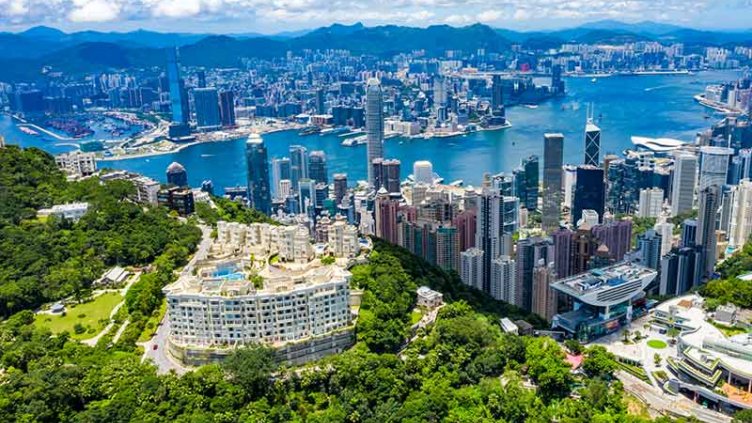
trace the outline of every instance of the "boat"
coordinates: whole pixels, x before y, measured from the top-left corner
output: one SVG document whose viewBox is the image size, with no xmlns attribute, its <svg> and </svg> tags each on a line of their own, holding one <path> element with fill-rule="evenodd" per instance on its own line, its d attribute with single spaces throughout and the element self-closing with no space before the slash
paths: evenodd
<svg viewBox="0 0 752 423">
<path fill-rule="evenodd" d="M 321 130 L 319 135 L 322 136 L 332 134 L 337 134 L 341 133 L 346 132 L 349 130 L 347 127 L 332 127 L 330 128 L 326 128 Z"/>
<path fill-rule="evenodd" d="M 529 109 L 537 109 L 538 107 L 538 105 L 534 104 L 527 104 L 523 106 Z"/>
<path fill-rule="evenodd" d="M 367 143 L 367 136 L 365 135 L 347 139 L 342 142 L 341 145 L 344 146 L 348 147 L 355 146 Z"/>
<path fill-rule="evenodd" d="M 39 136 L 39 132 L 36 131 L 26 126 L 18 126 L 19 130 L 25 134 L 35 136 Z"/>
<path fill-rule="evenodd" d="M 596 83 L 597 81 L 597 77 L 596 79 L 595 77 L 591 79 L 591 83 Z"/>
<path fill-rule="evenodd" d="M 312 127 L 307 127 L 302 129 L 298 134 L 300 136 L 304 136 L 316 134 L 320 132 L 321 132 L 321 128 L 314 126 L 310 126 Z"/>
</svg>

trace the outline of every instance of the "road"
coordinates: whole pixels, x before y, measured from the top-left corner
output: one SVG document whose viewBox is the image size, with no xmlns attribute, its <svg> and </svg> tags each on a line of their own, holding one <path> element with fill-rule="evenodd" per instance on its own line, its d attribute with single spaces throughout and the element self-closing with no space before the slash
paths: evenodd
<svg viewBox="0 0 752 423">
<path fill-rule="evenodd" d="M 178 374 L 183 374 L 192 369 L 182 365 L 173 358 L 167 350 L 167 342 L 170 331 L 170 323 L 167 312 L 165 315 L 159 325 L 154 336 L 148 341 L 141 344 L 145 351 L 141 361 L 151 360 L 158 368 L 158 373 L 163 374 L 173 370 Z M 205 225 L 199 225 L 202 232 L 202 238 L 192 258 L 181 271 L 181 275 L 190 275 L 198 261 L 205 259 L 208 255 L 212 242 L 211 234 L 212 228 Z"/>
<path fill-rule="evenodd" d="M 714 423 L 728 423 L 732 421 L 731 417 L 705 408 L 681 395 L 671 395 L 664 392 L 660 389 L 647 384 L 635 377 L 623 371 L 617 371 L 616 376 L 622 381 L 625 391 L 634 395 L 646 404 L 649 408 L 652 414 L 656 412 L 663 415 L 688 417 L 693 415 L 703 422 Z"/>
</svg>

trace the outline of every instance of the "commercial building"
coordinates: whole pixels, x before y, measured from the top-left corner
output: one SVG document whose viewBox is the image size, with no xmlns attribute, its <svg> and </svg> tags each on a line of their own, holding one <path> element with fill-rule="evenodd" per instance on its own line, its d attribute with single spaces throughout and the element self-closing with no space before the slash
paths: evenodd
<svg viewBox="0 0 752 423">
<path fill-rule="evenodd" d="M 309 164 L 308 166 L 309 178 L 319 183 L 328 184 L 328 176 L 326 155 L 324 151 L 312 151 L 309 156 Z"/>
<path fill-rule="evenodd" d="M 624 325 L 644 312 L 645 296 L 644 289 L 657 277 L 657 271 L 627 262 L 622 262 L 608 267 L 594 270 L 560 280 L 551 285 L 553 289 L 565 296 L 566 300 L 573 305 L 571 311 L 557 314 L 553 317 L 553 326 L 567 332 L 584 343 L 601 336 L 619 331 Z"/>
<path fill-rule="evenodd" d="M 640 197 L 638 211 L 638 216 L 645 218 L 656 218 L 662 211 L 664 192 L 661 188 L 652 188 L 648 189 L 640 189 Z"/>
<path fill-rule="evenodd" d="M 250 206 L 266 214 L 270 214 L 271 210 L 271 198 L 267 150 L 265 145 L 260 135 L 254 133 L 250 135 L 246 143 L 246 156 L 248 201 Z"/>
<path fill-rule="evenodd" d="M 367 151 L 367 159 L 368 181 L 370 185 L 375 186 L 375 176 L 373 172 L 372 164 L 375 159 L 383 158 L 384 119 L 383 112 L 383 97 L 380 83 L 377 79 L 373 78 L 367 82 L 366 91 L 366 105 L 365 109 L 366 121 Z"/>
<path fill-rule="evenodd" d="M 92 175 L 97 171 L 96 160 L 96 155 L 93 153 L 86 153 L 79 151 L 74 151 L 72 152 L 60 154 L 55 156 L 55 162 L 58 167 L 69 175 L 75 177 L 80 177 Z"/>
<path fill-rule="evenodd" d="M 196 117 L 196 126 L 198 130 L 210 130 L 219 128 L 222 123 L 220 115 L 219 100 L 218 91 L 214 88 L 197 88 L 193 90 L 194 105 Z"/>
<path fill-rule="evenodd" d="M 586 165 L 599 166 L 600 162 L 600 145 L 601 131 L 599 127 L 594 124 L 592 119 L 589 118 L 586 125 L 585 132 L 585 157 L 584 164 Z"/>
<path fill-rule="evenodd" d="M 548 233 L 558 229 L 560 222 L 562 195 L 563 144 L 564 138 L 562 134 L 548 133 L 544 135 L 543 194 L 542 227 Z"/>
<path fill-rule="evenodd" d="M 234 127 L 236 124 L 236 119 L 234 99 L 234 92 L 227 90 L 229 91 L 223 91 L 219 93 L 219 97 L 220 113 L 221 123 L 223 127 Z"/>
<path fill-rule="evenodd" d="M 578 166 L 576 173 L 576 186 L 574 194 L 572 213 L 572 223 L 575 224 L 581 219 L 583 210 L 588 209 L 596 211 L 600 219 L 603 218 L 605 207 L 605 194 L 604 173 L 603 169 L 590 165 Z"/>
<path fill-rule="evenodd" d="M 686 213 L 692 210 L 694 199 L 694 193 L 697 177 L 697 156 L 687 153 L 680 153 L 675 156 L 673 178 L 671 194 L 671 207 L 672 215 L 675 216 Z"/>
<path fill-rule="evenodd" d="M 730 159 L 734 152 L 732 148 L 704 146 L 700 150 L 701 165 L 700 169 L 699 192 L 712 185 L 721 186 L 725 184 L 727 179 Z"/>
<path fill-rule="evenodd" d="M 416 183 L 421 183 L 429 185 L 433 184 L 434 178 L 433 171 L 433 167 L 431 162 L 422 160 L 414 162 L 413 169 L 413 181 Z"/>
<path fill-rule="evenodd" d="M 167 184 L 176 186 L 181 187 L 188 186 L 187 174 L 186 170 L 180 163 L 176 162 L 172 162 L 167 168 L 166 173 Z"/>
</svg>

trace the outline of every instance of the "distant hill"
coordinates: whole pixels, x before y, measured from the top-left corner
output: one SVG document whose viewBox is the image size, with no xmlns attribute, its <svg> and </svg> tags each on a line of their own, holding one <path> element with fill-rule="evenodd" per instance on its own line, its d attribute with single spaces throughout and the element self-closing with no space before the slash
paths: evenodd
<svg viewBox="0 0 752 423">
<path fill-rule="evenodd" d="M 317 29 L 266 36 L 254 33 L 223 35 L 183 33 L 165 33 L 142 30 L 127 32 L 109 32 L 87 31 L 68 33 L 49 27 L 35 27 L 19 33 L 0 33 L 0 81 L 10 81 L 34 78 L 45 65 L 64 72 L 95 72 L 114 68 L 164 66 L 164 47 L 181 46 L 181 59 L 184 64 L 217 67 L 232 67 L 240 65 L 242 58 L 267 58 L 283 56 L 287 51 L 328 48 L 349 50 L 354 54 L 369 54 L 382 57 L 389 57 L 397 53 L 423 49 L 430 55 L 439 55 L 447 50 L 462 50 L 468 52 L 483 48 L 489 51 L 504 51 L 512 44 L 521 44 L 528 48 L 542 50 L 556 47 L 566 42 L 581 43 L 618 43 L 644 41 L 681 42 L 690 47 L 739 44 L 752 45 L 752 30 L 735 32 L 703 31 L 649 21 L 634 23 L 604 20 L 562 30 L 521 32 L 505 29 L 496 29 L 480 24 L 459 27 L 437 25 L 421 28 L 392 25 L 368 27 L 360 23 L 349 25 L 335 24 Z"/>
</svg>

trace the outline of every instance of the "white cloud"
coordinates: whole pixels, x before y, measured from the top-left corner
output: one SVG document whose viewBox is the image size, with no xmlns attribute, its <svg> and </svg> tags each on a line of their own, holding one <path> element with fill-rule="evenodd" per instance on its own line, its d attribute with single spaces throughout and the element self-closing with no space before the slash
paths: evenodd
<svg viewBox="0 0 752 423">
<path fill-rule="evenodd" d="M 112 21 L 118 18 L 121 8 L 120 3 L 110 0 L 73 0 L 73 7 L 68 14 L 68 19 L 73 22 L 105 22 Z"/>
<path fill-rule="evenodd" d="M 500 19 L 503 15 L 500 10 L 496 9 L 497 10 L 486 10 L 478 14 L 477 18 L 479 22 L 487 23 L 490 22 L 494 22 Z"/>
<path fill-rule="evenodd" d="M 752 11 L 752 0 L 90 0 L 0 0 L 0 28 L 4 25 L 48 23 L 55 24 L 115 21 L 124 22 L 123 26 L 136 27 L 142 22 L 147 25 L 156 21 L 164 28 L 200 30 L 202 22 L 212 22 L 221 28 L 221 22 L 230 23 L 229 31 L 265 29 L 270 32 L 303 27 L 310 28 L 335 22 L 350 23 L 361 21 L 368 25 L 391 23 L 424 26 L 439 23 L 466 25 L 478 21 L 497 26 L 545 26 L 552 23 L 559 25 L 608 18 L 632 21 L 655 19 L 701 23 L 707 25 L 724 26 L 729 18 L 739 22 Z M 714 16 L 715 23 L 697 19 L 709 15 Z M 121 26 L 112 24 L 113 30 Z"/>
</svg>

